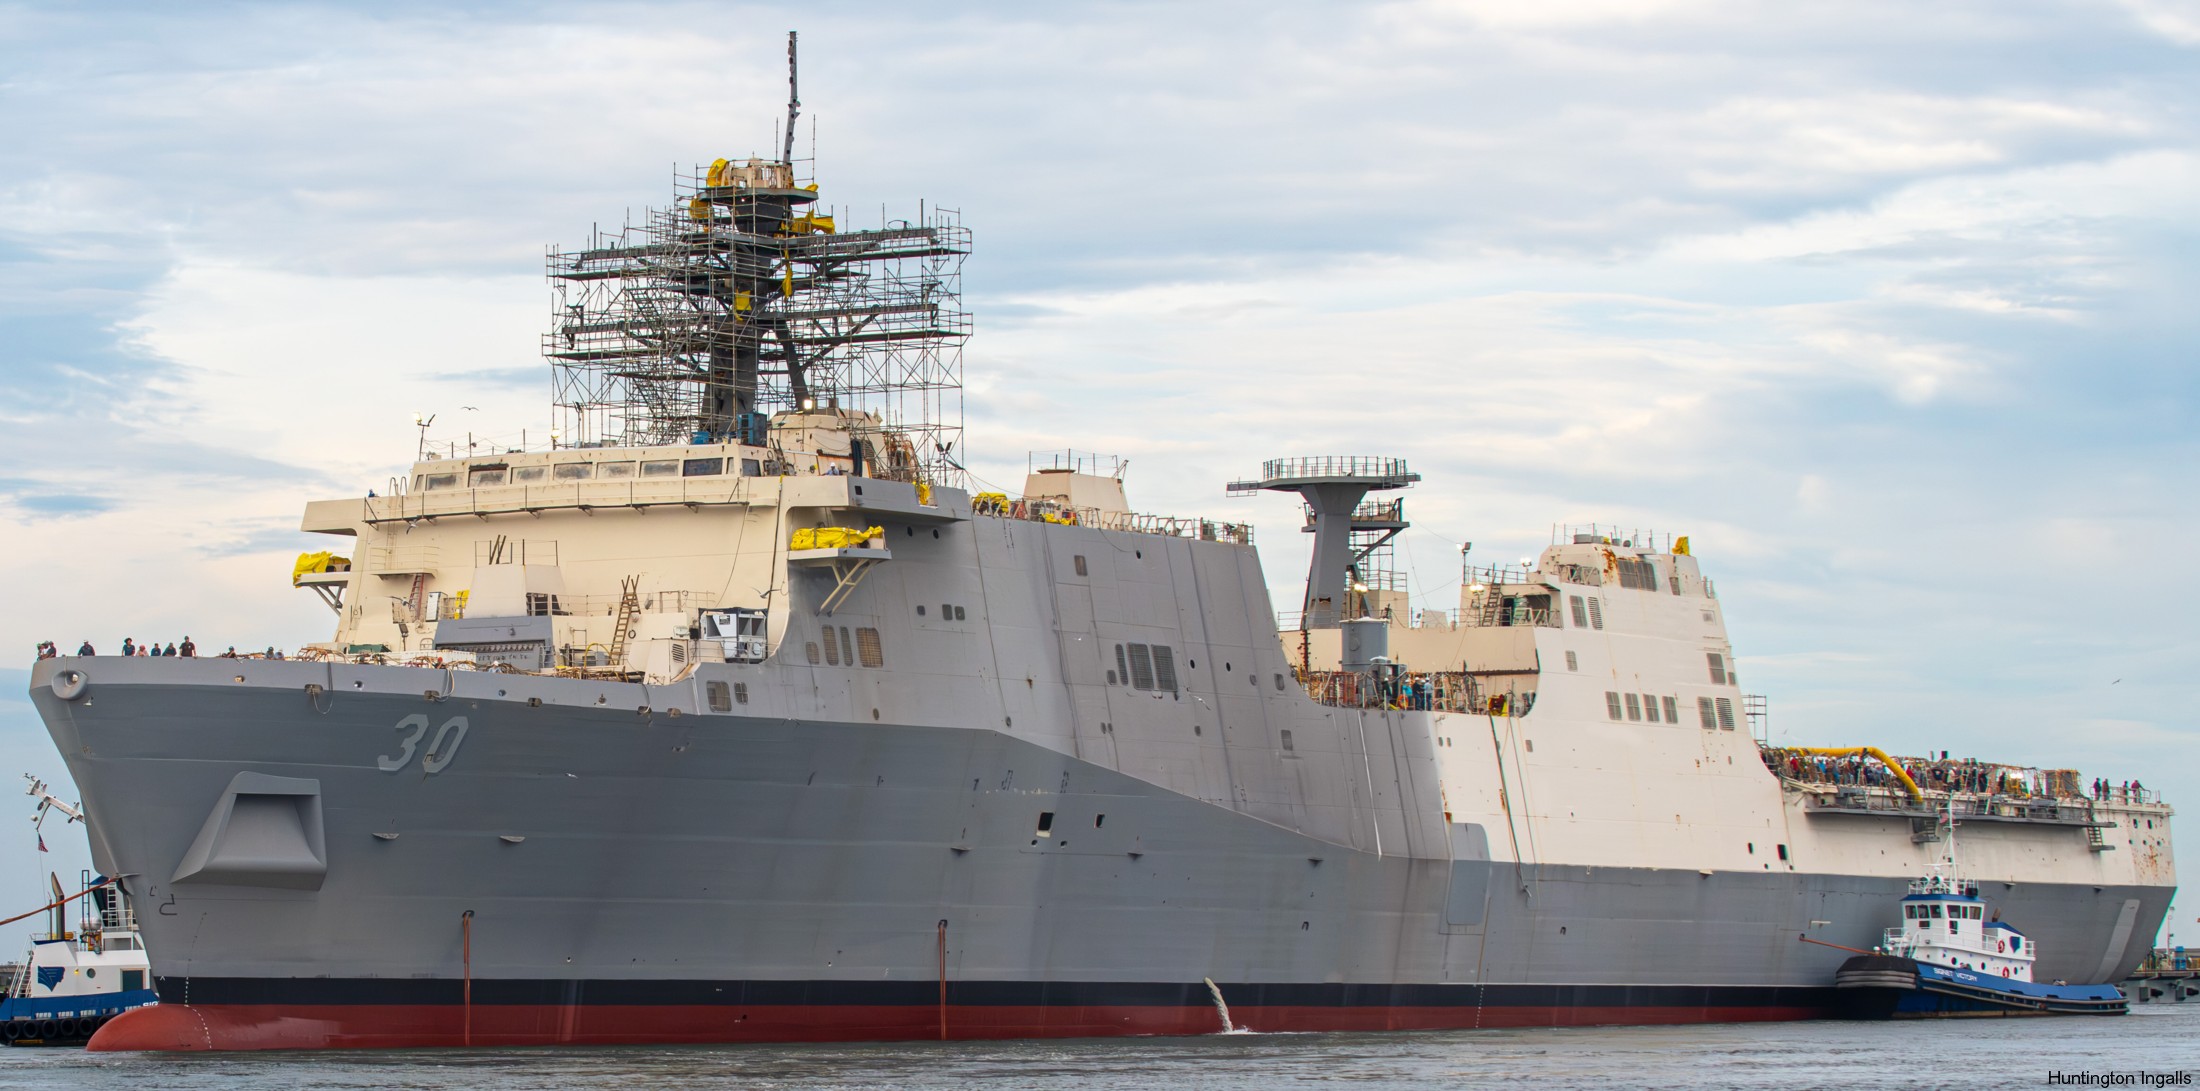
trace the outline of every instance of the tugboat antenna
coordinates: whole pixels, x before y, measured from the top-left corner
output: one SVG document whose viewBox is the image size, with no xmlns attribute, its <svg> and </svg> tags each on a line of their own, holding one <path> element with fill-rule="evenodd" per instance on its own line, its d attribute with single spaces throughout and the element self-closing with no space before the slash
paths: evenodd
<svg viewBox="0 0 2200 1091">
<path fill-rule="evenodd" d="M 789 95 L 788 112 L 784 138 L 782 164 L 792 167 L 792 154 L 799 108 L 797 77 L 797 32 L 791 30 L 788 35 Z"/>
</svg>

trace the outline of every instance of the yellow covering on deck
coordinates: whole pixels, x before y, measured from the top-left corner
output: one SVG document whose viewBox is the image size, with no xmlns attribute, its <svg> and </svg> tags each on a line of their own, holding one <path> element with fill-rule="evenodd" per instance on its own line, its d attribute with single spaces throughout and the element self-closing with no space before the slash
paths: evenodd
<svg viewBox="0 0 2200 1091">
<path fill-rule="evenodd" d="M 797 551 L 851 548 L 885 537 L 883 527 L 874 526 L 866 528 L 832 527 L 812 528 L 798 528 L 791 533 L 790 549 Z"/>
<path fill-rule="evenodd" d="M 328 551 L 300 553 L 294 564 L 293 575 L 293 587 L 300 586 L 303 575 L 334 571 L 348 571 L 350 567 L 349 559 Z"/>
<path fill-rule="evenodd" d="M 1923 803 L 1924 797 L 1922 791 L 1904 768 L 1879 748 L 1866 746 L 1864 747 L 1837 748 L 1802 747 L 1788 748 L 1793 752 L 1808 755 L 1834 757 L 1850 757 L 1869 756 L 1880 762 L 1901 785 L 1913 801 Z"/>
</svg>

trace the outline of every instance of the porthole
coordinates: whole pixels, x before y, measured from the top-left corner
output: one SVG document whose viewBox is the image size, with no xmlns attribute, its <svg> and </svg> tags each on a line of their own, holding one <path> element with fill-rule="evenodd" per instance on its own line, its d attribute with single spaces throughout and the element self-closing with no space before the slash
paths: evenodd
<svg viewBox="0 0 2200 1091">
<path fill-rule="evenodd" d="M 937 540 L 940 536 L 940 531 L 936 528 L 931 531 L 933 537 Z"/>
<path fill-rule="evenodd" d="M 927 606 L 919 604 L 915 608 L 915 613 L 921 617 L 926 616 L 927 610 Z"/>
</svg>

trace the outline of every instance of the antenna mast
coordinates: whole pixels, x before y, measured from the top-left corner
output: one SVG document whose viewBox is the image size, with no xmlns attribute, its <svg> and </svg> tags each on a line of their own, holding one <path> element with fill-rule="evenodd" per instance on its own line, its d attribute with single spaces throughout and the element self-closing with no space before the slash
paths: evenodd
<svg viewBox="0 0 2200 1091">
<path fill-rule="evenodd" d="M 788 38 L 789 91 L 788 113 L 784 139 L 782 163 L 791 167 L 796 122 L 799 111 L 799 102 L 797 80 L 797 32 L 789 31 Z"/>
</svg>

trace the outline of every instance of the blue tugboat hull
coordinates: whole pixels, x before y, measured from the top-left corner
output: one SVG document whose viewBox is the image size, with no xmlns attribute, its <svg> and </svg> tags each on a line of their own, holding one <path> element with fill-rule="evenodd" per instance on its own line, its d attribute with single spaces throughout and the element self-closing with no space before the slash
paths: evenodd
<svg viewBox="0 0 2200 1091">
<path fill-rule="evenodd" d="M 2020 981 L 1924 963 L 1896 956 L 1866 955 L 1848 960 L 1836 973 L 1836 987 L 1844 1014 L 1852 1018 L 1932 1018 L 2039 1015 L 2127 1015 L 2129 1002 L 2113 984 L 2057 985 Z"/>
</svg>

